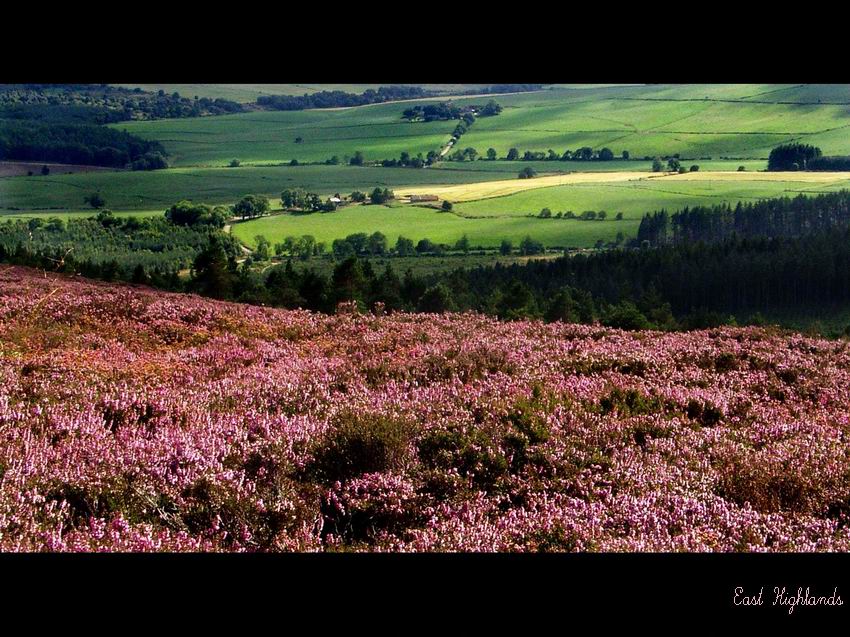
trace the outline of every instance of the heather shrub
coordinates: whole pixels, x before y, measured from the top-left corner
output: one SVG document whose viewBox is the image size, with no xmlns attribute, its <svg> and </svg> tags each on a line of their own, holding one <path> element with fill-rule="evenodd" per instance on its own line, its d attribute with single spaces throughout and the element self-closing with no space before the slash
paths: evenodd
<svg viewBox="0 0 850 637">
<path fill-rule="evenodd" d="M 159 496 L 159 501 L 143 497 L 133 486 L 127 478 L 120 476 L 107 481 L 90 483 L 76 483 L 64 482 L 48 486 L 45 490 L 45 500 L 49 502 L 64 503 L 67 508 L 69 526 L 74 529 L 86 528 L 91 520 L 111 518 L 119 514 L 130 521 L 146 523 L 161 524 L 161 517 L 157 509 L 167 505 L 165 496 Z"/>
<path fill-rule="evenodd" d="M 424 517 L 422 511 L 423 499 L 410 481 L 398 475 L 375 473 L 355 478 L 344 485 L 335 485 L 322 500 L 323 534 L 326 538 L 330 533 L 347 544 L 379 540 L 382 536 L 403 531 L 422 522 Z"/>
<path fill-rule="evenodd" d="M 717 356 L 714 361 L 714 369 L 719 373 L 725 373 L 739 369 L 738 368 L 738 359 L 736 355 L 730 352 L 726 352 Z"/>
<path fill-rule="evenodd" d="M 530 549 L 540 553 L 551 553 L 574 552 L 579 550 L 583 543 L 581 538 L 577 532 L 573 530 L 567 530 L 560 524 L 555 524 L 551 528 L 534 531 L 528 535 L 526 539 Z"/>
<path fill-rule="evenodd" d="M 686 408 L 686 413 L 688 418 L 699 423 L 703 426 L 710 427 L 716 426 L 723 419 L 723 414 L 721 410 L 709 402 L 702 402 L 694 399 L 690 399 Z"/>
<path fill-rule="evenodd" d="M 550 433 L 545 411 L 541 413 L 545 408 L 544 402 L 539 395 L 528 399 L 523 397 L 514 403 L 507 416 L 508 421 L 519 433 L 524 435 L 532 445 L 546 442 L 549 438 Z"/>
<path fill-rule="evenodd" d="M 645 420 L 637 423 L 631 427 L 631 434 L 634 441 L 639 447 L 645 447 L 648 441 L 653 439 L 665 437 L 669 435 L 669 429 L 655 421 L 649 420 Z"/>
<path fill-rule="evenodd" d="M 821 452 L 812 453 L 811 444 L 793 442 L 789 444 L 777 443 L 782 448 L 782 459 L 777 459 L 777 447 L 766 447 L 758 451 L 738 449 L 721 452 L 719 459 L 718 479 L 714 490 L 719 495 L 739 505 L 749 504 L 753 509 L 763 513 L 786 513 L 810 515 L 824 517 L 839 517 L 847 511 L 847 505 L 850 501 L 850 471 L 845 460 L 830 459 Z"/>
<path fill-rule="evenodd" d="M 262 489 L 262 505 L 258 505 L 257 499 L 241 495 L 235 485 L 221 483 L 207 477 L 202 477 L 182 491 L 178 516 L 173 524 L 197 535 L 218 536 L 230 549 L 239 547 L 262 551 L 276 550 L 290 538 L 312 524 L 315 517 L 314 504 L 310 502 L 309 494 L 300 493 L 296 485 L 286 480 L 277 480 L 276 489 Z"/>
<path fill-rule="evenodd" d="M 509 464 L 501 450 L 483 430 L 478 428 L 464 430 L 458 427 L 453 427 L 448 429 L 440 429 L 428 433 L 419 441 L 418 448 L 419 459 L 426 468 L 442 470 L 456 470 L 460 475 L 471 479 L 474 486 L 485 491 L 494 491 L 509 476 Z"/>
<path fill-rule="evenodd" d="M 517 473 L 528 464 L 533 464 L 545 471 L 551 468 L 547 456 L 534 448 L 548 441 L 550 437 L 550 429 L 547 420 L 547 415 L 551 409 L 552 398 L 543 395 L 540 385 L 535 385 L 531 397 L 527 398 L 523 397 L 514 402 L 508 411 L 506 419 L 510 429 L 503 439 L 503 444 L 510 457 L 510 469 L 512 473 Z"/>
<path fill-rule="evenodd" d="M 388 471 L 402 467 L 407 457 L 414 430 L 409 422 L 378 414 L 356 414 L 352 412 L 346 412 L 339 416 L 330 430 L 321 440 L 313 452 L 313 458 L 307 467 L 307 475 L 316 481 L 328 483 L 347 480 L 362 474 Z"/>
<path fill-rule="evenodd" d="M 759 463 L 747 462 L 742 459 L 725 468 L 716 487 L 718 495 L 741 506 L 748 504 L 754 509 L 763 513 L 773 513 L 783 511 L 790 511 L 796 513 L 811 512 L 817 496 L 817 489 L 796 472 L 784 472 L 766 471 L 764 466 Z"/>
<path fill-rule="evenodd" d="M 489 374 L 501 372 L 509 374 L 516 368 L 507 359 L 507 354 L 503 351 L 486 348 L 476 348 L 478 349 L 460 351 L 451 349 L 436 355 L 427 357 L 420 366 L 425 371 L 425 376 L 429 381 L 446 380 L 456 377 L 465 382 L 480 379 Z"/>
<path fill-rule="evenodd" d="M 663 400 L 657 396 L 648 396 L 635 389 L 622 389 L 617 387 L 599 400 L 599 407 L 603 415 L 608 415 L 615 413 L 620 416 L 624 417 L 653 414 L 663 411 L 664 407 Z"/>
<path fill-rule="evenodd" d="M 235 305 L 0 266 L 0 549 L 4 551 L 537 551 L 850 551 L 850 461 L 846 442 L 850 349 L 846 343 L 751 327 L 664 334 L 528 321 L 506 323 L 473 314 L 336 317 Z"/>
<path fill-rule="evenodd" d="M 786 384 L 792 386 L 797 384 L 799 380 L 799 374 L 797 370 L 788 368 L 789 369 L 780 370 L 776 372 L 777 377 L 781 380 Z"/>
</svg>

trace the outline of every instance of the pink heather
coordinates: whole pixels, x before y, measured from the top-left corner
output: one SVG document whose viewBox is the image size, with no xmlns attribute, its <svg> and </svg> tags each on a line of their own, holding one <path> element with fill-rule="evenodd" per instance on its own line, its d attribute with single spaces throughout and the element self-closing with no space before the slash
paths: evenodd
<svg viewBox="0 0 850 637">
<path fill-rule="evenodd" d="M 44 275 L 23 268 L 1 267 L 0 272 L 0 551 L 279 551 L 847 551 L 850 547 L 850 413 L 850 352 L 846 341 L 826 341 L 754 328 L 663 334 L 534 322 L 502 323 L 480 315 L 361 315 L 353 309 L 336 317 L 215 302 L 192 296 Z M 372 457 L 327 461 L 335 437 L 353 417 L 366 439 L 389 426 L 402 437 L 380 467 Z"/>
</svg>

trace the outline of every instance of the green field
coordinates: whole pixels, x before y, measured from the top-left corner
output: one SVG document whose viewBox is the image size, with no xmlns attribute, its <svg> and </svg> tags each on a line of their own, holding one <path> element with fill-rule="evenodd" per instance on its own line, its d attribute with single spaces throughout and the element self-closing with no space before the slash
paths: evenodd
<svg viewBox="0 0 850 637">
<path fill-rule="evenodd" d="M 112 126 L 144 138 L 161 141 L 169 154 L 173 166 L 225 166 L 234 158 L 245 164 L 288 162 L 294 158 L 303 163 L 324 161 L 335 155 L 343 162 L 360 150 L 368 162 L 397 157 L 403 152 L 427 154 L 428 150 L 437 150 L 448 141 L 457 122 L 448 121 L 409 123 L 400 119 L 405 104 L 388 103 L 355 108 L 294 111 L 268 111 L 192 119 L 123 122 Z"/>
<path fill-rule="evenodd" d="M 439 243 L 452 244 L 466 234 L 473 247 L 496 248 L 503 239 L 511 239 L 516 245 L 527 235 L 533 236 L 549 247 L 592 247 L 598 239 L 613 240 L 619 231 L 634 234 L 637 221 L 612 221 L 541 220 L 527 217 L 508 217 L 471 219 L 416 206 L 352 206 L 333 213 L 305 215 L 284 214 L 233 224 L 232 233 L 249 246 L 254 246 L 256 235 L 263 235 L 273 243 L 281 242 L 286 236 L 313 235 L 317 241 L 331 243 L 334 239 L 361 232 L 370 233 L 382 231 L 393 244 L 400 234 L 415 241 L 426 238 Z"/>
<path fill-rule="evenodd" d="M 633 158 L 676 154 L 695 159 L 731 157 L 765 159 L 772 147 L 795 139 L 819 145 L 826 154 L 850 154 L 850 88 L 844 85 L 797 87 L 790 85 L 686 85 L 682 86 L 622 86 L 587 88 L 563 88 L 497 97 L 504 113 L 496 117 L 480 118 L 458 144 L 462 147 L 474 147 L 481 153 L 493 146 L 502 158 L 510 148 L 539 151 L 610 147 L 616 155 L 627 149 Z M 350 109 L 289 112 L 256 112 L 209 118 L 131 122 L 114 125 L 145 138 L 162 141 L 176 166 L 220 166 L 235 158 L 245 163 L 324 160 L 336 154 L 342 159 L 360 149 L 369 161 L 398 156 L 403 150 L 414 154 L 439 149 L 454 128 L 453 122 L 405 123 L 400 120 L 406 103 L 390 103 Z M 482 98 L 468 97 L 458 102 L 480 102 Z M 295 137 L 303 137 L 303 143 L 295 144 Z"/>
<path fill-rule="evenodd" d="M 343 162 L 359 149 L 369 161 L 439 149 L 449 138 L 456 122 L 406 123 L 400 117 L 407 104 L 389 103 L 356 108 L 279 112 L 258 111 L 217 117 L 120 123 L 114 126 L 163 143 L 175 168 L 151 172 L 102 172 L 0 179 L 0 214 L 19 216 L 52 211 L 80 211 L 85 196 L 97 190 L 116 211 L 161 211 L 182 198 L 214 204 L 229 204 L 248 193 L 265 194 L 276 204 L 283 188 L 301 187 L 325 196 L 382 186 L 396 189 L 513 180 L 521 168 L 531 165 L 542 175 L 575 172 L 648 172 L 652 163 L 643 157 L 680 153 L 685 167 L 698 163 L 701 176 L 710 171 L 734 171 L 741 164 L 750 172 L 763 170 L 771 147 L 794 139 L 819 145 L 826 154 L 850 154 L 850 85 L 815 86 L 735 84 L 731 85 L 563 86 L 539 92 L 499 96 L 502 115 L 479 119 L 457 145 L 484 153 L 491 146 L 503 157 L 509 148 L 538 151 L 610 147 L 616 155 L 628 149 L 633 160 L 604 162 L 444 162 L 424 170 L 314 165 L 289 167 L 290 158 L 317 163 L 335 155 Z M 474 245 L 494 247 L 505 237 L 519 242 L 527 233 L 551 246 L 586 247 L 618 235 L 634 236 L 640 217 L 647 211 L 817 191 L 849 187 L 847 180 L 821 184 L 786 181 L 613 182 L 597 182 L 543 187 L 475 201 L 456 199 L 453 214 L 442 214 L 428 208 L 359 206 L 324 215 L 280 216 L 234 225 L 234 232 L 249 243 L 260 233 L 275 241 L 289 235 L 311 234 L 326 242 L 352 233 L 381 231 L 393 240 L 399 235 L 452 243 L 466 233 Z M 299 93 L 323 89 L 362 90 L 366 85 L 210 85 L 206 94 L 252 101 L 261 92 Z M 609 220 L 596 222 L 532 219 L 544 206 L 556 212 L 607 211 Z M 203 85 L 171 85 L 162 89 L 202 95 Z M 224 168 L 234 158 L 244 163 L 239 169 Z M 440 85 L 447 91 L 463 89 L 461 85 Z M 457 101 L 479 103 L 483 98 L 467 97 Z M 625 214 L 622 222 L 612 220 L 617 211 Z"/>
<path fill-rule="evenodd" d="M 548 187 L 525 191 L 502 197 L 496 197 L 455 204 L 453 212 L 472 217 L 505 216 L 522 216 L 538 213 L 547 206 L 553 213 L 571 211 L 578 214 L 586 210 L 605 211 L 611 216 L 623 211 L 625 219 L 639 219 L 646 213 L 664 208 L 671 211 L 687 206 L 710 205 L 743 201 L 833 189 L 850 188 L 850 180 L 828 185 L 791 181 L 724 181 L 659 183 L 650 179 L 635 182 L 584 184 Z"/>
<path fill-rule="evenodd" d="M 460 143 L 480 149 L 495 148 L 501 157 L 511 146 L 521 150 L 574 149 L 582 146 L 609 147 L 617 154 L 629 149 L 632 157 L 678 154 L 690 158 L 766 158 L 771 148 L 789 141 L 802 141 L 820 146 L 825 154 L 847 154 L 850 150 L 850 108 L 850 88 L 843 86 L 820 87 L 829 98 L 820 103 L 807 103 L 817 92 L 810 88 L 802 95 L 792 89 L 755 85 L 737 85 L 718 87 L 698 86 L 671 87 L 622 87 L 583 91 L 563 90 L 500 97 L 498 101 L 506 108 L 498 117 L 480 119 Z M 827 103 L 842 99 L 843 103 Z"/>
<path fill-rule="evenodd" d="M 578 161 L 510 161 L 502 160 L 494 161 L 478 160 L 474 162 L 462 162 L 448 161 L 435 164 L 429 170 L 445 170 L 460 171 L 472 174 L 486 172 L 493 174 L 492 179 L 514 178 L 523 168 L 531 166 L 538 174 L 577 172 L 604 172 L 637 171 L 652 172 L 652 160 L 619 160 L 586 162 Z M 767 164 L 766 160 L 696 160 L 684 163 L 687 169 L 692 165 L 698 165 L 701 171 L 735 171 L 742 165 L 750 172 L 766 170 Z"/>
<path fill-rule="evenodd" d="M 356 189 L 365 191 L 378 186 L 389 188 L 422 184 L 453 184 L 492 180 L 494 176 L 485 172 L 469 173 L 447 170 L 438 171 L 403 168 L 385 168 L 311 165 L 307 166 L 250 167 L 207 169 L 172 169 L 156 171 L 82 173 L 71 175 L 0 178 L 0 213 L 36 210 L 75 210 L 84 205 L 83 198 L 92 192 L 99 190 L 112 210 L 143 210 L 168 206 L 183 198 L 208 203 L 233 203 L 245 194 L 265 194 L 277 202 L 283 189 L 299 187 L 328 196 L 337 192 L 347 194 Z"/>
<path fill-rule="evenodd" d="M 850 180 L 822 183 L 810 183 L 790 181 L 685 181 L 661 183 L 651 180 L 630 182 L 582 184 L 540 188 L 503 196 L 456 204 L 451 214 L 429 208 L 397 204 L 391 207 L 375 206 L 351 206 L 334 213 L 305 215 L 278 215 L 233 225 L 233 234 L 252 246 L 257 235 L 263 235 L 274 243 L 288 236 L 312 235 L 328 243 L 353 233 L 381 231 L 393 242 L 401 235 L 416 240 L 427 238 L 437 242 L 452 244 L 466 234 L 473 246 L 496 248 L 504 238 L 518 243 L 528 234 L 549 247 L 591 248 L 598 240 L 611 241 L 621 232 L 628 238 L 634 237 L 643 214 L 662 209 L 673 211 L 688 206 L 730 203 L 772 197 L 850 188 Z M 549 207 L 553 214 L 570 210 L 577 214 L 586 210 L 607 211 L 607 219 L 590 221 L 559 219 L 539 219 L 535 217 L 543 207 Z M 617 212 L 623 212 L 623 220 L 614 220 Z"/>
</svg>

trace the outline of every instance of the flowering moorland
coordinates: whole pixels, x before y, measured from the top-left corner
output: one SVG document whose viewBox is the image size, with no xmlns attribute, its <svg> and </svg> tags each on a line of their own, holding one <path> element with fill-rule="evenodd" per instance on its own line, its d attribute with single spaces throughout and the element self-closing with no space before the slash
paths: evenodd
<svg viewBox="0 0 850 637">
<path fill-rule="evenodd" d="M 479 315 L 319 315 L 216 302 L 196 297 L 49 275 L 23 268 L 1 267 L 0 272 L 0 551 L 844 551 L 850 549 L 850 422 L 850 353 L 847 342 L 819 340 L 754 328 L 666 334 L 533 322 L 502 323 Z"/>
</svg>

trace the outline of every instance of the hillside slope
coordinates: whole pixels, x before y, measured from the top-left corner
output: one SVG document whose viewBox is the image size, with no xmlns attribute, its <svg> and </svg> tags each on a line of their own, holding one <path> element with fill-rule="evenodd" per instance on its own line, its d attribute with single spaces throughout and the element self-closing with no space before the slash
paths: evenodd
<svg viewBox="0 0 850 637">
<path fill-rule="evenodd" d="M 0 267 L 0 550 L 115 551 L 167 550 L 640 551 L 849 550 L 850 459 L 845 452 L 850 394 L 850 356 L 846 342 L 817 340 L 751 328 L 677 334 L 644 333 L 536 322 L 501 323 L 478 315 L 340 315 L 331 317 L 214 302 L 195 297 L 49 275 L 21 268 Z"/>
<path fill-rule="evenodd" d="M 459 142 L 459 148 L 473 147 L 482 155 L 492 146 L 503 159 L 511 148 L 543 152 L 553 149 L 558 154 L 586 146 L 597 150 L 608 146 L 618 158 L 625 149 L 634 158 L 678 155 L 691 160 L 734 158 L 764 159 L 778 145 L 796 140 L 821 147 L 825 154 L 850 154 L 847 131 L 850 126 L 850 87 L 846 85 L 808 85 L 804 86 L 737 84 L 712 86 L 692 85 L 621 86 L 586 89 L 557 89 L 496 97 L 503 110 L 498 117 L 480 117 Z M 210 118 L 115 123 L 114 127 L 165 145 L 173 166 L 225 166 L 234 157 L 246 164 L 298 161 L 322 162 L 336 154 L 342 160 L 360 150 L 369 162 L 438 149 L 447 142 L 457 122 L 406 123 L 402 118 L 406 103 L 387 103 L 350 109 L 331 109 L 285 112 L 254 112 Z M 457 103 L 481 104 L 481 97 L 458 98 Z"/>
</svg>

